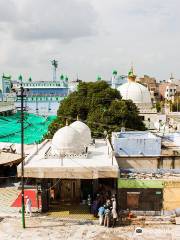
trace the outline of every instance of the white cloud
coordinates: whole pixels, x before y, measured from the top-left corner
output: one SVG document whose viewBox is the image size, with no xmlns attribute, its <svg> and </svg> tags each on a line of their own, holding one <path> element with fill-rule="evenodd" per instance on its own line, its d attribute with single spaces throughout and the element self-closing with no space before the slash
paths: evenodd
<svg viewBox="0 0 180 240">
<path fill-rule="evenodd" d="M 88 2 L 84 2 L 77 0 L 38 0 L 35 4 L 34 0 L 22 0 L 27 3 L 19 10 L 19 20 L 17 24 L 13 26 L 14 34 L 17 39 L 26 40 L 41 40 L 52 39 L 65 40 L 69 41 L 73 39 L 78 38 L 89 36 L 96 34 L 95 28 L 96 14 L 92 6 Z"/>
<path fill-rule="evenodd" d="M 180 35 L 179 23 L 180 21 L 180 0 L 153 0 L 149 1 L 145 0 L 75 0 L 0 0 L 0 50 L 1 54 L 0 65 L 0 72 L 8 71 L 16 76 L 21 72 L 25 75 L 31 74 L 34 79 L 49 79 L 51 76 L 51 71 L 50 60 L 56 57 L 59 61 L 59 72 L 64 71 L 74 78 L 78 72 L 80 78 L 87 80 L 95 80 L 98 74 L 105 78 L 109 78 L 111 73 L 112 69 L 116 68 L 120 73 L 125 74 L 133 60 L 138 75 L 149 74 L 157 77 L 163 79 L 168 77 L 170 72 L 174 72 L 177 77 L 180 78 L 179 66 L 180 62 L 180 51 L 179 47 Z"/>
</svg>

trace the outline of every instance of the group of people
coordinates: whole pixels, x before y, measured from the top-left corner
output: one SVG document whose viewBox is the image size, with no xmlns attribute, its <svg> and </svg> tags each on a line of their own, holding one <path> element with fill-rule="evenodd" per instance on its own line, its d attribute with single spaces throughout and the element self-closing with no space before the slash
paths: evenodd
<svg viewBox="0 0 180 240">
<path fill-rule="evenodd" d="M 116 199 L 114 195 L 113 195 L 111 199 L 106 199 L 106 201 L 104 202 L 102 202 L 100 197 L 95 200 L 93 204 L 93 212 L 95 217 L 99 217 L 99 224 L 102 225 L 109 227 L 115 227 L 117 220 L 118 216 L 117 212 L 117 208 Z"/>
</svg>

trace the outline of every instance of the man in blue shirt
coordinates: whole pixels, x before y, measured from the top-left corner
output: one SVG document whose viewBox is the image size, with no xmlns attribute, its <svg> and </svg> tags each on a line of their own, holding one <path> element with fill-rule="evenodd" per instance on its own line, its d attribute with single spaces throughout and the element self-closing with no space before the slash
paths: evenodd
<svg viewBox="0 0 180 240">
<path fill-rule="evenodd" d="M 101 225 L 103 225 L 104 216 L 105 210 L 104 206 L 102 206 L 98 209 L 99 223 Z"/>
</svg>

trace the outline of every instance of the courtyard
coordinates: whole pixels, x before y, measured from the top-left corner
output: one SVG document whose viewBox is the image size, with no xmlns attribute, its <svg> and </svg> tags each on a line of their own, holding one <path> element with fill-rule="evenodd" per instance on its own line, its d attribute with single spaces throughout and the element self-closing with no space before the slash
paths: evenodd
<svg viewBox="0 0 180 240">
<path fill-rule="evenodd" d="M 41 240 L 39 239 L 47 240 L 45 239 L 52 240 L 60 239 L 67 240 L 106 240 L 123 240 L 138 239 L 151 240 L 155 239 L 162 240 L 180 240 L 180 227 L 176 225 L 151 225 L 143 226 L 143 232 L 141 236 L 136 236 L 134 232 L 137 226 L 133 225 L 114 228 L 106 228 L 102 226 L 99 226 L 97 221 L 75 220 L 63 220 L 59 218 L 51 218 L 44 216 L 40 217 L 26 217 L 26 229 L 22 229 L 20 217 L 14 217 L 1 219 L 0 226 L 0 232 L 1 240 L 20 240 L 24 239 L 28 240 L 32 239 Z"/>
</svg>

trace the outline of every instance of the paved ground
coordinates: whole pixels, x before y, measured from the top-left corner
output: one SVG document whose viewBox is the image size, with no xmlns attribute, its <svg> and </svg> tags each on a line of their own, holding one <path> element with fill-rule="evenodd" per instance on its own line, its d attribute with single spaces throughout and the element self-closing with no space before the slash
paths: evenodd
<svg viewBox="0 0 180 240">
<path fill-rule="evenodd" d="M 11 206 L 18 197 L 21 191 L 19 190 L 18 189 L 16 185 L 12 184 L 8 185 L 10 186 L 1 186 L 0 189 L 0 216 L 19 216 L 19 212 L 21 211 L 21 207 L 11 207 Z M 37 212 L 38 210 L 35 206 L 33 209 L 34 212 Z"/>
<path fill-rule="evenodd" d="M 86 220 L 91 218 L 83 215 L 84 219 L 80 220 L 80 218 L 72 209 L 70 216 L 66 213 L 64 217 L 67 218 L 62 219 L 63 212 L 59 213 L 53 211 L 48 215 L 37 214 L 33 214 L 33 217 L 26 217 L 26 229 L 22 229 L 21 219 L 21 215 L 19 212 L 19 208 L 12 208 L 11 205 L 18 195 L 19 191 L 15 186 L 9 187 L 4 188 L 0 188 L 0 240 L 24 240 L 24 239 L 28 240 L 32 239 L 36 240 L 40 239 L 47 240 L 45 239 L 52 240 L 60 239 L 67 240 L 111 240 L 121 240 L 140 239 L 149 240 L 154 239 L 161 240 L 180 240 L 180 225 L 160 225 L 143 225 L 143 234 L 140 236 L 135 236 L 134 233 L 136 226 L 132 226 L 118 227 L 114 229 L 110 228 L 105 228 L 98 225 L 98 221 Z M 71 218 L 72 214 L 76 219 Z"/>
<path fill-rule="evenodd" d="M 67 205 L 56 205 L 54 206 L 52 205 L 51 209 L 48 214 L 50 216 L 55 217 L 68 218 L 75 219 L 79 219 L 94 220 L 93 214 L 89 214 L 89 210 L 87 206 L 83 205 L 75 206 L 77 205 L 71 205 L 73 206 Z M 17 189 L 17 186 L 13 186 L 4 187 L 0 187 L 0 216 L 19 216 L 19 212 L 21 211 L 21 207 L 11 207 L 11 206 L 18 197 L 19 193 L 20 195 L 20 190 Z M 32 211 L 37 213 L 38 209 L 34 207 Z"/>
<path fill-rule="evenodd" d="M 161 240 L 180 240 L 180 226 L 175 225 L 155 226 L 143 226 L 143 234 L 140 236 L 136 236 L 134 233 L 136 226 L 130 226 L 113 228 L 106 228 L 97 224 L 97 222 L 85 221 L 84 222 L 78 221 L 67 221 L 56 218 L 40 217 L 27 217 L 26 220 L 26 229 L 22 229 L 21 222 L 21 218 L 7 218 L 3 219 L 0 223 L 0 240 L 19 240 L 24 239 L 29 240 L 33 239 L 38 240 L 42 239 L 55 240 L 91 240 L 122 240 L 139 239 L 150 240 L 154 239 Z"/>
<path fill-rule="evenodd" d="M 17 188 L 16 186 L 9 186 L 5 187 L 0 187 L 0 216 L 4 215 L 8 215 L 17 214 L 19 212 L 19 208 L 15 208 L 11 207 L 11 205 L 18 196 L 18 195 L 20 192 Z"/>
</svg>

